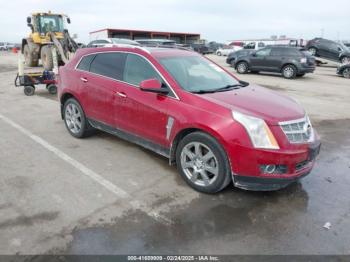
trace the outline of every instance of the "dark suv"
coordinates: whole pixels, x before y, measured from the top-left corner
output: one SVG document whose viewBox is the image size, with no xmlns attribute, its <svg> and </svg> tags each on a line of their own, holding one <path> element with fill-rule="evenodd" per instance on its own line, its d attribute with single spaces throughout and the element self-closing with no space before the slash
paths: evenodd
<svg viewBox="0 0 350 262">
<path fill-rule="evenodd" d="M 290 79 L 294 78 L 297 76 L 302 76 L 306 73 L 312 73 L 315 69 L 315 60 L 308 51 L 301 48 L 292 47 L 288 46 L 270 46 L 237 58 L 236 60 L 230 61 L 232 66 L 238 71 L 236 72 L 243 74 L 249 71 L 253 73 L 257 73 L 261 71 L 270 72 L 277 72 L 281 73 L 285 78 Z"/>
<path fill-rule="evenodd" d="M 348 47 L 342 43 L 337 43 L 337 42 L 321 38 L 316 38 L 314 39 L 309 41 L 306 46 L 307 50 L 314 56 L 315 56 L 328 59 L 339 62 L 344 63 L 350 62 L 350 51 L 349 47 Z"/>
</svg>

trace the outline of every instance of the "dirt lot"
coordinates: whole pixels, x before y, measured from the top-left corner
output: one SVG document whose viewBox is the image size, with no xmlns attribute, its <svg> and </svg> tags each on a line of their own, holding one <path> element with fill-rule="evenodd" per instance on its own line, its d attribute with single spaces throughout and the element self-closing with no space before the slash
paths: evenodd
<svg viewBox="0 0 350 262">
<path fill-rule="evenodd" d="M 0 254 L 36 254 L 40 253 L 89 254 L 180 253 L 209 254 L 350 254 L 350 105 L 350 80 L 335 76 L 335 68 L 317 68 L 316 72 L 295 80 L 286 80 L 277 75 L 265 74 L 238 76 L 243 80 L 261 85 L 296 98 L 306 109 L 321 136 L 323 145 L 317 165 L 311 174 L 297 183 L 277 192 L 249 192 L 229 187 L 224 192 L 214 195 L 199 194 L 188 187 L 178 174 L 174 167 L 169 167 L 166 159 L 132 144 L 106 134 L 100 133 L 88 139 L 75 139 L 68 134 L 60 117 L 58 100 L 44 89 L 38 89 L 34 97 L 25 97 L 22 88 L 15 88 L 13 82 L 16 72 L 17 57 L 1 51 L 0 59 Z M 214 60 L 225 66 L 224 57 L 211 56 Z M 327 221 L 333 225 L 328 231 L 322 227 Z"/>
</svg>

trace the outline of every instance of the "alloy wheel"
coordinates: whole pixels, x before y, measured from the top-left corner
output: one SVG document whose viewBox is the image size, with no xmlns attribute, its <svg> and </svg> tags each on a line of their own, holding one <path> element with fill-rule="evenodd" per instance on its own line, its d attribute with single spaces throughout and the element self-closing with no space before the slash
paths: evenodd
<svg viewBox="0 0 350 262">
<path fill-rule="evenodd" d="M 245 63 L 240 63 L 237 67 L 237 71 L 240 73 L 245 73 L 247 69 L 247 67 Z"/>
<path fill-rule="evenodd" d="M 82 127 L 82 118 L 81 113 L 79 109 L 75 104 L 71 103 L 70 103 L 66 106 L 65 113 L 65 119 L 67 126 L 72 133 L 77 134 L 79 133 Z"/>
<path fill-rule="evenodd" d="M 349 68 L 346 68 L 345 70 L 344 68 L 343 75 L 345 78 L 350 78 L 350 69 Z"/>
<path fill-rule="evenodd" d="M 308 51 L 312 54 L 310 55 L 315 56 L 316 54 L 316 49 L 314 48 L 309 48 Z"/>
<path fill-rule="evenodd" d="M 181 166 L 187 178 L 195 184 L 199 186 L 205 187 L 210 185 L 214 183 L 217 178 L 219 174 L 219 167 L 218 162 L 216 157 L 210 148 L 204 144 L 199 142 L 192 142 L 183 147 L 181 154 Z"/>
<path fill-rule="evenodd" d="M 294 73 L 294 69 L 290 66 L 286 66 L 288 67 L 285 67 L 283 71 L 283 75 L 287 78 L 289 78 L 293 77 Z"/>
</svg>

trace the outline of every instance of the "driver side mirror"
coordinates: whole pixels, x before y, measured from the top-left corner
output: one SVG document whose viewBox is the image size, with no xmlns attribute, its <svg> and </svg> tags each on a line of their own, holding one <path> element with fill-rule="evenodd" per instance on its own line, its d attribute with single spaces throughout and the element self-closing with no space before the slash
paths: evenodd
<svg viewBox="0 0 350 262">
<path fill-rule="evenodd" d="M 31 17 L 27 17 L 27 24 L 31 24 Z"/>
<path fill-rule="evenodd" d="M 255 52 L 251 54 L 251 56 L 256 57 L 257 55 Z"/>
<path fill-rule="evenodd" d="M 71 22 L 70 18 L 68 16 L 67 18 L 67 23 L 70 24 Z"/>
<path fill-rule="evenodd" d="M 149 92 L 161 94 L 168 94 L 169 92 L 170 91 L 166 88 L 163 88 L 161 82 L 157 79 L 149 79 L 142 81 L 140 84 L 140 90 L 145 92 Z"/>
</svg>

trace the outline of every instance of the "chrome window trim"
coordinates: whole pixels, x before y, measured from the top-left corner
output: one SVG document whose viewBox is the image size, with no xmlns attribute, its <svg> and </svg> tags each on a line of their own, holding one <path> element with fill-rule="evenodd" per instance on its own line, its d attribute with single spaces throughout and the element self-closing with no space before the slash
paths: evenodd
<svg viewBox="0 0 350 262">
<path fill-rule="evenodd" d="M 167 95 L 167 97 L 172 98 L 177 100 L 181 100 L 180 99 L 177 94 L 174 90 L 173 88 L 165 78 L 153 64 L 149 60 L 149 59 L 144 56 L 140 54 L 127 51 L 98 51 L 100 52 L 95 52 L 86 54 L 80 57 L 74 68 L 74 70 L 91 74 L 109 79 L 115 81 L 133 86 L 139 89 L 139 86 L 120 80 L 109 77 L 91 72 L 90 71 L 82 70 L 77 68 L 83 58 L 90 55 L 94 55 L 108 53 L 122 53 L 138 55 L 147 61 L 159 75 L 162 79 L 167 85 L 168 86 L 175 97 Z"/>
<path fill-rule="evenodd" d="M 301 144 L 310 143 L 314 142 L 315 138 L 314 130 L 312 126 L 311 122 L 308 116 L 306 115 L 302 118 L 301 118 L 293 120 L 278 122 L 279 125 L 282 131 L 285 135 L 290 144 Z M 301 122 L 308 122 L 311 128 L 311 132 L 310 137 L 307 141 L 293 142 L 288 139 L 287 134 L 303 134 L 306 132 L 303 130 L 291 131 L 287 131 L 283 130 L 282 126 L 284 125 L 288 125 L 300 123 Z"/>
</svg>

